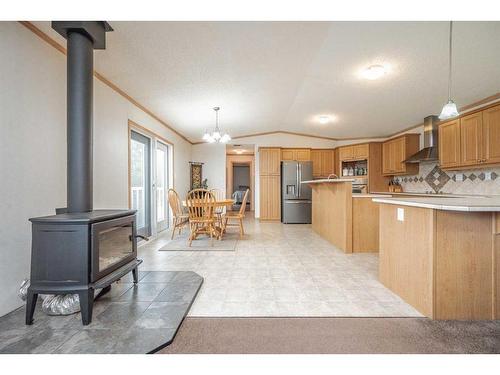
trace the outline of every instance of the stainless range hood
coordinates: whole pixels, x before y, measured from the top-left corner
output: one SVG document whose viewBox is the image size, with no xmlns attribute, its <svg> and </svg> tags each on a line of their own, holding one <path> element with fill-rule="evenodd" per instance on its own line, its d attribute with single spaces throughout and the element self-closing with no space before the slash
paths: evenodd
<svg viewBox="0 0 500 375">
<path fill-rule="evenodd" d="M 425 116 L 424 123 L 424 148 L 404 161 L 407 163 L 416 163 L 428 161 L 435 161 L 439 159 L 438 150 L 438 125 L 439 120 L 438 116 Z"/>
</svg>

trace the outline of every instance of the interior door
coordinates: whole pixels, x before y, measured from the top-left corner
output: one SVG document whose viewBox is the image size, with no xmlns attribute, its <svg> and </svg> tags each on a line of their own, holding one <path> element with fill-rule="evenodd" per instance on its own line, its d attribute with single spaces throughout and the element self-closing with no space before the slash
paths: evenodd
<svg viewBox="0 0 500 375">
<path fill-rule="evenodd" d="M 156 221 L 156 232 L 160 232 L 168 228 L 169 216 L 167 193 L 169 184 L 168 181 L 168 146 L 161 142 L 157 141 L 156 143 L 155 160 L 155 182 L 154 186 L 155 196 L 155 210 L 156 212 L 154 216 Z"/>
<path fill-rule="evenodd" d="M 131 208 L 137 210 L 136 221 L 137 229 L 137 233 L 147 237 L 151 236 L 151 139 L 135 131 L 131 131 L 130 158 L 130 178 Z"/>
</svg>

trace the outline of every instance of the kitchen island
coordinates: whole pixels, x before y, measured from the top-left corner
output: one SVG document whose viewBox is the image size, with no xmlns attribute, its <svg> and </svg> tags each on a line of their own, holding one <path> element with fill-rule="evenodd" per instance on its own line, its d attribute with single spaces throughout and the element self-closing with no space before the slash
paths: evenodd
<svg viewBox="0 0 500 375">
<path fill-rule="evenodd" d="M 346 253 L 361 252 L 378 252 L 379 232 L 378 227 L 379 221 L 378 205 L 371 201 L 375 197 L 387 197 L 386 195 L 352 194 L 352 183 L 354 179 L 339 178 L 341 179 L 321 179 L 301 182 L 311 185 L 312 191 L 312 227 L 315 232 Z"/>
<path fill-rule="evenodd" d="M 500 319 L 500 197 L 466 197 L 452 197 L 442 198 L 428 197 L 382 198 L 378 197 L 372 200 L 380 205 L 380 233 L 379 262 L 379 278 L 382 283 L 427 317 L 434 319 Z"/>
</svg>

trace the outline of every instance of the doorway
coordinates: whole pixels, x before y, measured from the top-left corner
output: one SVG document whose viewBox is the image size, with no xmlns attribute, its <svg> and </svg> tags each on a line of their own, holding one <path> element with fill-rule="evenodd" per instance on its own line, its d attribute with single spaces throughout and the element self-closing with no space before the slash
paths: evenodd
<svg viewBox="0 0 500 375">
<path fill-rule="evenodd" d="M 173 145 L 164 138 L 129 120 L 129 208 L 137 210 L 137 234 L 147 237 L 154 236 L 169 228 L 171 214 L 168 203 L 168 190 L 173 187 Z"/>
<path fill-rule="evenodd" d="M 137 234 L 147 237 L 151 236 L 151 139 L 131 129 L 130 136 L 130 203 L 131 208 L 137 210 L 136 220 Z"/>
<path fill-rule="evenodd" d="M 245 210 L 250 211 L 254 211 L 254 188 L 255 182 L 254 149 L 254 145 L 226 145 L 226 186 L 227 198 L 231 198 L 236 201 L 231 210 L 239 210 L 242 202 L 243 196 L 246 190 L 250 189 Z"/>
</svg>

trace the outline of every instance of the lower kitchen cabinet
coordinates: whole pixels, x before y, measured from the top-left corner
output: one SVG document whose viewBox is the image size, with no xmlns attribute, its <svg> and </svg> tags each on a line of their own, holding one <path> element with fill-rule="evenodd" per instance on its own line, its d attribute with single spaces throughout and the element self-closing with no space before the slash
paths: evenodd
<svg viewBox="0 0 500 375">
<path fill-rule="evenodd" d="M 280 220 L 281 216 L 281 205 L 280 182 L 280 176 L 272 175 L 261 175 L 259 180 L 260 184 L 259 186 L 260 194 L 259 193 L 260 201 L 260 220 Z"/>
</svg>

